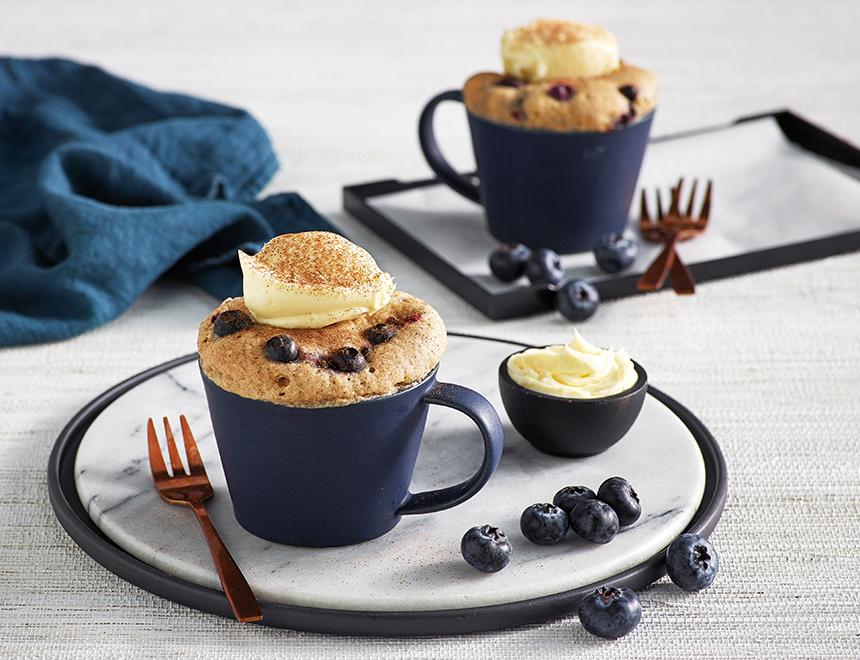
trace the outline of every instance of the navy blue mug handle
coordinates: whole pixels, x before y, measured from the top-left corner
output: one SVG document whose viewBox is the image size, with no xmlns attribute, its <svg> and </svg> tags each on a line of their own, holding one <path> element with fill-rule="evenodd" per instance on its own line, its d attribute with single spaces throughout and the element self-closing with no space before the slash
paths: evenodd
<svg viewBox="0 0 860 660">
<path fill-rule="evenodd" d="M 481 432 L 484 443 L 484 455 L 482 463 L 477 472 L 470 478 L 456 485 L 441 489 L 409 494 L 395 515 L 423 514 L 450 508 L 469 499 L 481 489 L 493 474 L 500 460 L 504 445 L 504 436 L 502 424 L 496 411 L 486 398 L 474 391 L 459 385 L 439 382 L 422 399 L 425 403 L 441 405 L 452 408 L 464 413 L 473 420 Z"/>
<path fill-rule="evenodd" d="M 441 181 L 465 197 L 477 203 L 481 204 L 480 189 L 469 178 L 457 172 L 447 161 L 440 149 L 434 133 L 433 121 L 436 108 L 442 101 L 454 101 L 463 102 L 462 90 L 451 90 L 438 94 L 428 101 L 419 118 L 418 130 L 421 149 L 429 165 Z"/>
</svg>

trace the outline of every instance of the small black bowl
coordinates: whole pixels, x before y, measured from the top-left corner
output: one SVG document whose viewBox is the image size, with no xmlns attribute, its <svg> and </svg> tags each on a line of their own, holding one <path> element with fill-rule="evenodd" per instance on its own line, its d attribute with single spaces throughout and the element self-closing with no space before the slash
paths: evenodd
<svg viewBox="0 0 860 660">
<path fill-rule="evenodd" d="M 647 374 L 640 364 L 633 362 L 638 376 L 636 383 L 629 389 L 617 394 L 593 399 L 572 399 L 553 396 L 530 390 L 516 383 L 508 374 L 508 357 L 499 366 L 499 385 L 502 400 L 507 413 L 516 430 L 536 448 L 549 454 L 568 457 L 583 457 L 599 454 L 618 442 L 630 429 L 641 411 L 647 391 Z"/>
</svg>

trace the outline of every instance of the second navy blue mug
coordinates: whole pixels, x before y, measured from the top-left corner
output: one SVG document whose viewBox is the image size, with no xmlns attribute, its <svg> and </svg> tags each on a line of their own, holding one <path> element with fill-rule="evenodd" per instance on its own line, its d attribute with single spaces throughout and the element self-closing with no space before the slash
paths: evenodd
<svg viewBox="0 0 860 660">
<path fill-rule="evenodd" d="M 274 542 L 300 546 L 319 547 L 350 545 L 375 538 L 391 530 L 402 516 L 434 512 L 456 506 L 476 494 L 493 474 L 501 457 L 504 442 L 503 429 L 496 410 L 482 395 L 459 385 L 436 382 L 436 369 L 418 383 L 397 393 L 340 406 L 312 408 L 287 406 L 243 397 L 220 388 L 201 371 L 213 428 L 237 521 L 251 533 Z M 470 479 L 446 488 L 417 493 L 408 491 L 431 403 L 456 409 L 471 417 L 483 435 L 484 455 L 480 468 Z"/>
<path fill-rule="evenodd" d="M 548 248 L 560 253 L 590 251 L 600 236 L 624 231 L 649 135 L 653 112 L 630 125 L 607 132 L 570 131 L 561 132 L 502 125 L 467 112 L 480 185 L 455 171 L 441 153 L 433 131 L 433 117 L 437 106 L 444 101 L 464 101 L 461 90 L 452 90 L 437 95 L 428 102 L 419 119 L 419 138 L 425 158 L 440 180 L 462 195 L 484 206 L 490 233 L 500 242 L 525 244 L 531 248 Z"/>
</svg>

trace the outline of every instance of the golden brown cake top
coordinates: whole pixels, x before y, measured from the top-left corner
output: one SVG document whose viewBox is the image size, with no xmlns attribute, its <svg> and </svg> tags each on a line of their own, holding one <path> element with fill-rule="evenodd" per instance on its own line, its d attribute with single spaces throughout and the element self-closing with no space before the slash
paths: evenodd
<svg viewBox="0 0 860 660">
<path fill-rule="evenodd" d="M 623 63 L 619 68 L 605 75 L 580 78 L 566 78 L 528 83 L 496 73 L 477 73 L 464 84 L 463 94 L 466 106 L 472 114 L 492 122 L 524 128 L 557 131 L 612 131 L 638 121 L 653 111 L 658 101 L 657 79 L 651 72 Z"/>
<path fill-rule="evenodd" d="M 436 311 L 424 301 L 402 292 L 394 292 L 389 304 L 375 312 L 320 328 L 287 329 L 253 322 L 242 298 L 227 299 L 199 325 L 198 348 L 201 366 L 205 374 L 221 388 L 245 397 L 287 405 L 306 407 L 342 405 L 373 397 L 392 394 L 421 380 L 433 370 L 443 355 L 447 342 L 444 323 Z M 281 362 L 284 357 L 292 357 L 288 349 L 295 345 L 295 358 Z M 266 349 L 270 341 L 274 343 L 275 350 Z M 226 312 L 230 323 L 224 322 Z"/>
<path fill-rule="evenodd" d="M 521 27 L 506 31 L 502 38 L 502 56 L 505 73 L 477 73 L 467 81 L 463 91 L 465 104 L 472 114 L 493 122 L 522 128 L 555 131 L 611 131 L 639 121 L 655 109 L 657 101 L 657 80 L 652 72 L 621 62 L 618 43 L 614 35 L 603 27 L 556 19 L 539 19 Z"/>
</svg>

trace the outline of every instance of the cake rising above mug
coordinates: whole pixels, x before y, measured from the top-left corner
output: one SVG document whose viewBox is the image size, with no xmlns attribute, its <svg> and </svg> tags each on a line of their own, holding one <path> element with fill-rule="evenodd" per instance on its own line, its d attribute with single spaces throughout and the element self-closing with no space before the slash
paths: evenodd
<svg viewBox="0 0 860 660">
<path fill-rule="evenodd" d="M 440 179 L 459 193 L 484 206 L 490 233 L 501 243 L 521 243 L 533 249 L 549 248 L 561 253 L 589 251 L 600 236 L 624 231 L 658 97 L 656 77 L 649 71 L 621 61 L 616 37 L 604 28 L 566 21 L 543 19 L 505 33 L 502 40 L 503 73 L 477 73 L 462 88 L 437 95 L 426 106 L 419 121 L 419 136 L 425 157 Z M 434 135 L 432 121 L 436 105 L 448 100 L 466 103 L 480 186 L 456 172 L 443 157 Z"/>
<path fill-rule="evenodd" d="M 303 546 L 339 546 L 370 540 L 392 529 L 403 515 L 427 513 L 453 507 L 475 494 L 491 476 L 502 454 L 503 430 L 496 411 L 482 395 L 461 386 L 436 381 L 436 370 L 447 343 L 444 322 L 425 301 L 395 290 L 394 278 L 382 271 L 367 252 L 335 233 L 305 232 L 275 237 L 254 257 L 240 253 L 245 296 L 224 301 L 200 325 L 198 339 L 200 366 L 213 427 L 237 521 L 250 532 L 272 541 Z M 412 494 L 409 487 L 430 403 L 452 407 L 469 416 L 478 427 L 485 449 L 482 464 L 471 478 L 452 487 Z"/>
<path fill-rule="evenodd" d="M 504 33 L 502 40 L 503 73 L 477 73 L 465 83 L 463 91 L 466 108 L 475 115 L 494 122 L 525 128 L 564 132 L 569 131 L 590 131 L 609 132 L 637 122 L 654 110 L 657 100 L 657 84 L 655 74 L 620 60 L 618 42 L 612 33 L 601 27 L 565 21 L 543 19 Z"/>
</svg>

